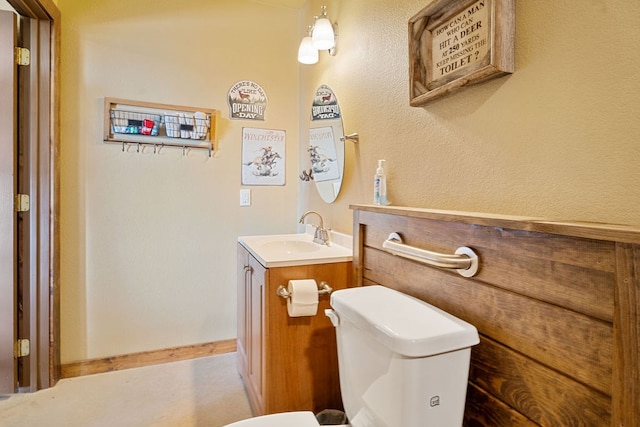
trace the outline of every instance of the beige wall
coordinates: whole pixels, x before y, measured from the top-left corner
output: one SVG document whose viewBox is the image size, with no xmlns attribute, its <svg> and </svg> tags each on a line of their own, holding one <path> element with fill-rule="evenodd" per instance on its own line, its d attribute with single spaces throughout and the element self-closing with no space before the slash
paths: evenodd
<svg viewBox="0 0 640 427">
<path fill-rule="evenodd" d="M 69 361 L 235 337 L 235 240 L 237 235 L 293 232 L 299 213 L 316 208 L 334 230 L 351 233 L 351 203 L 371 203 L 373 176 L 378 158 L 387 159 L 389 197 L 394 205 L 463 210 L 640 225 L 640 144 L 640 122 L 635 116 L 640 109 L 639 40 L 640 3 L 599 0 L 572 2 L 516 0 L 516 73 L 463 91 L 417 109 L 408 106 L 407 20 L 426 5 L 427 0 L 311 0 L 300 11 L 247 0 L 190 0 L 177 4 L 168 0 L 110 1 L 57 0 L 63 16 L 62 201 L 62 361 Z M 160 155 L 128 153 L 101 142 L 102 97 L 107 96 L 220 108 L 220 143 L 215 158 L 166 150 Z M 346 132 L 359 132 L 360 144 L 347 143 L 347 168 L 342 193 L 333 205 L 322 203 L 312 184 L 297 180 L 298 172 L 309 167 L 305 139 L 313 93 L 320 84 L 330 84 L 340 100 Z M 253 206 L 238 208 L 240 181 L 240 135 L 243 125 L 287 130 L 287 186 L 253 189 Z M 298 42 L 323 3 L 339 26 L 338 55 L 330 58 L 324 52 L 318 65 L 301 67 L 294 61 Z M 231 85 L 241 79 L 253 79 L 266 88 L 270 101 L 266 123 L 229 121 L 225 95 Z"/>
<path fill-rule="evenodd" d="M 61 295 L 62 361 L 66 362 L 234 338 L 236 334 L 236 236 L 246 234 L 296 232 L 298 134 L 298 68 L 296 58 L 299 10 L 270 6 L 246 0 L 187 1 L 149 0 L 142 1 L 116 0 L 102 1 L 58 0 L 63 18 L 62 46 L 62 130 Z M 102 143 L 103 97 L 111 97 L 219 109 L 219 148 L 212 159 L 203 151 L 193 151 L 184 157 L 181 150 L 166 148 L 156 155 L 151 148 L 140 154 L 133 148 L 123 154 L 121 146 Z M 252 207 L 239 207 L 241 140 L 242 126 L 287 130 L 287 186 L 252 188 Z M 270 100 L 265 122 L 230 120 L 226 96 L 233 83 L 245 79 L 254 80 L 265 89 Z"/>
<path fill-rule="evenodd" d="M 576 2 L 545 0 L 530 1 L 516 0 L 516 73 L 457 93 L 420 108 L 409 108 L 407 34 L 407 21 L 429 2 L 424 0 L 311 0 L 304 18 L 309 22 L 325 3 L 331 17 L 339 21 L 339 54 L 331 58 L 322 52 L 319 65 L 303 67 L 301 78 L 301 116 L 311 103 L 314 88 L 324 82 L 333 88 L 341 103 L 346 132 L 359 132 L 361 139 L 357 146 L 348 142 L 346 183 L 336 203 L 328 207 L 312 191 L 303 191 L 302 206 L 316 208 L 329 218 L 334 229 L 351 230 L 350 203 L 371 203 L 373 178 L 377 159 L 386 159 L 390 200 L 396 205 L 473 211 L 640 225 L 640 120 L 636 117 L 640 108 L 640 31 L 636 23 L 640 20 L 640 3 L 599 0 Z"/>
</svg>

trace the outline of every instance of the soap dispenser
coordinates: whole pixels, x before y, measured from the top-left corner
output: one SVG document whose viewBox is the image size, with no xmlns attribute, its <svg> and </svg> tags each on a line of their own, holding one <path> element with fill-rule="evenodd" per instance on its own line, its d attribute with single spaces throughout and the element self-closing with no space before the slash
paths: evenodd
<svg viewBox="0 0 640 427">
<path fill-rule="evenodd" d="M 378 160 L 378 167 L 374 179 L 374 204 L 384 206 L 388 205 L 387 197 L 386 184 L 386 179 L 385 172 L 383 167 L 385 160 Z"/>
</svg>

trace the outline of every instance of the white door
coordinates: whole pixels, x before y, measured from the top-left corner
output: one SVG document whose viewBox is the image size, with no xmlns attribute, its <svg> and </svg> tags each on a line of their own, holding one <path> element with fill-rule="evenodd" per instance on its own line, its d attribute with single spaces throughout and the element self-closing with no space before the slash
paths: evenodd
<svg viewBox="0 0 640 427">
<path fill-rule="evenodd" d="M 17 81 L 16 73 L 17 67 L 14 60 L 14 46 L 16 46 L 16 14 L 8 11 L 0 11 L 0 393 L 12 393 L 16 391 L 16 365 L 14 357 L 14 344 L 16 340 L 16 320 L 15 316 L 16 296 L 15 221 L 14 198 L 16 187 L 16 93 Z"/>
</svg>

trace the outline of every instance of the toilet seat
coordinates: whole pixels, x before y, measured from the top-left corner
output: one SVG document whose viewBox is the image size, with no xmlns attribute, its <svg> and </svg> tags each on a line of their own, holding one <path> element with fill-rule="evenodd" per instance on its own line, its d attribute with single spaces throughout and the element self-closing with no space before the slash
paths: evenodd
<svg viewBox="0 0 640 427">
<path fill-rule="evenodd" d="M 290 412 L 273 414 L 251 418 L 227 425 L 226 427 L 319 427 L 320 425 L 312 412 L 306 411 L 301 411 L 297 412 Z"/>
</svg>

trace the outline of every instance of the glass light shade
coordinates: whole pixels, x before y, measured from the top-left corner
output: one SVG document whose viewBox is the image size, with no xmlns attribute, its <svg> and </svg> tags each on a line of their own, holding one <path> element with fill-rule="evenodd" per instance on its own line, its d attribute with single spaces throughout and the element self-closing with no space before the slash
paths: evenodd
<svg viewBox="0 0 640 427">
<path fill-rule="evenodd" d="M 314 45 L 311 37 L 307 36 L 303 38 L 299 47 L 298 56 L 298 62 L 305 64 L 314 64 L 318 62 L 319 58 L 318 50 Z"/>
<path fill-rule="evenodd" d="M 335 45 L 335 37 L 333 27 L 330 21 L 326 18 L 320 18 L 315 21 L 312 34 L 312 38 L 314 46 L 319 50 L 327 50 L 333 48 Z"/>
</svg>

